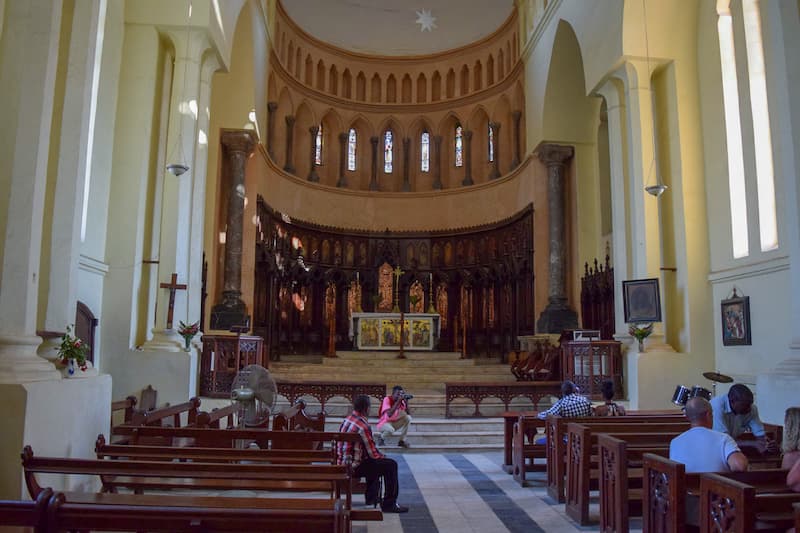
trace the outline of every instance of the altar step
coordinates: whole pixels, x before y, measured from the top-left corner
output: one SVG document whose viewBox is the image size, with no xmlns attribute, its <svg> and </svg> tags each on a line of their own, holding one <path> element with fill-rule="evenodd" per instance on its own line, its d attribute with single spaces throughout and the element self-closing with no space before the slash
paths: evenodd
<svg viewBox="0 0 800 533">
<path fill-rule="evenodd" d="M 459 352 L 406 352 L 404 360 L 398 358 L 399 353 L 390 351 L 378 352 L 344 352 L 337 352 L 337 358 L 283 355 L 280 361 L 270 363 L 270 370 L 275 378 L 290 381 L 367 382 L 385 383 L 389 388 L 399 383 L 412 393 L 432 393 L 445 394 L 444 382 L 515 382 L 508 365 L 503 363 L 497 358 L 479 358 L 461 359 Z"/>
</svg>

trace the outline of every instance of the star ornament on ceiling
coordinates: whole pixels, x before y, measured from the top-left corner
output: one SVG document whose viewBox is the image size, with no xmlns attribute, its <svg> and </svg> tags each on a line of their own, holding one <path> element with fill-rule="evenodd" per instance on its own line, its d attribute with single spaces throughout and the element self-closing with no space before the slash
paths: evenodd
<svg viewBox="0 0 800 533">
<path fill-rule="evenodd" d="M 416 23 L 421 25 L 421 32 L 427 31 L 431 32 L 432 30 L 437 28 L 436 22 L 436 17 L 433 17 L 430 10 L 424 9 L 421 11 L 416 11 L 417 18 Z"/>
</svg>

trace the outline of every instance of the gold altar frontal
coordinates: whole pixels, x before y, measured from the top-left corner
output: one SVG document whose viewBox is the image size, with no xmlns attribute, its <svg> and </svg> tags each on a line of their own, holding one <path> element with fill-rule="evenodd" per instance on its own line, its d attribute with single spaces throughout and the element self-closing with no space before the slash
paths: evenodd
<svg viewBox="0 0 800 533">
<path fill-rule="evenodd" d="M 352 313 L 349 331 L 349 335 L 353 340 L 354 347 L 359 350 L 400 350 L 401 334 L 401 313 Z M 402 343 L 404 350 L 433 350 L 438 342 L 440 330 L 440 318 L 439 314 L 419 313 L 403 314 Z"/>
</svg>

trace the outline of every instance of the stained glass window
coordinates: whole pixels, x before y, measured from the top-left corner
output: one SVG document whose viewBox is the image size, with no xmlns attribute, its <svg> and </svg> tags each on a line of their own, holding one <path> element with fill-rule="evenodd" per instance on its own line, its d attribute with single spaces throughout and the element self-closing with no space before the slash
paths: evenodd
<svg viewBox="0 0 800 533">
<path fill-rule="evenodd" d="M 323 127 L 320 123 L 316 137 L 315 144 L 315 165 L 322 165 L 322 160 L 323 138 Z"/>
<path fill-rule="evenodd" d="M 429 165 L 430 157 L 430 136 L 429 132 L 425 131 L 421 134 L 421 172 L 429 172 L 430 164 Z"/>
<path fill-rule="evenodd" d="M 454 145 L 455 151 L 455 166 L 459 167 L 463 166 L 463 130 L 461 125 L 456 125 L 455 132 L 455 141 Z"/>
<path fill-rule="evenodd" d="M 384 135 L 384 173 L 392 173 L 393 167 L 393 136 L 391 130 L 387 130 Z"/>
<path fill-rule="evenodd" d="M 489 123 L 488 128 L 488 161 L 493 163 L 494 159 L 494 144 L 493 129 Z"/>
<path fill-rule="evenodd" d="M 356 131 L 353 127 L 349 130 L 348 141 L 348 158 L 347 167 L 348 171 L 356 171 L 356 150 L 357 138 Z"/>
</svg>

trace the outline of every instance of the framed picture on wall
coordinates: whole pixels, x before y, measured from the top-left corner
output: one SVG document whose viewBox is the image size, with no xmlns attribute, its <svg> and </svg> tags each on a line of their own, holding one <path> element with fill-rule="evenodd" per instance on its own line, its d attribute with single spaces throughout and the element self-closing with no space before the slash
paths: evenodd
<svg viewBox="0 0 800 533">
<path fill-rule="evenodd" d="M 625 323 L 661 322 L 661 311 L 659 285 L 659 281 L 656 277 L 651 279 L 633 280 L 623 281 L 623 293 L 624 313 Z"/>
<path fill-rule="evenodd" d="M 751 345 L 751 326 L 750 321 L 749 296 L 735 296 L 732 298 L 721 301 L 721 314 L 722 336 L 723 345 L 727 346 L 746 345 Z"/>
</svg>

